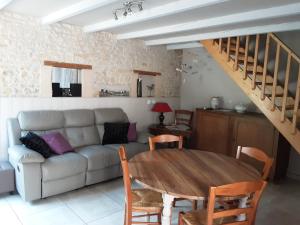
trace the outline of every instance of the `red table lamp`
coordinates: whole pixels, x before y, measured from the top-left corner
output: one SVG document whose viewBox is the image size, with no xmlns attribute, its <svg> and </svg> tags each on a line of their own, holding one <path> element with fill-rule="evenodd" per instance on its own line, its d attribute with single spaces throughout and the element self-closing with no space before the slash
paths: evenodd
<svg viewBox="0 0 300 225">
<path fill-rule="evenodd" d="M 172 112 L 172 110 L 168 104 L 169 103 L 159 102 L 155 104 L 152 109 L 153 112 L 159 112 L 160 114 L 159 118 L 160 124 L 160 126 L 164 126 L 163 122 L 165 117 L 163 113 L 166 112 Z"/>
</svg>

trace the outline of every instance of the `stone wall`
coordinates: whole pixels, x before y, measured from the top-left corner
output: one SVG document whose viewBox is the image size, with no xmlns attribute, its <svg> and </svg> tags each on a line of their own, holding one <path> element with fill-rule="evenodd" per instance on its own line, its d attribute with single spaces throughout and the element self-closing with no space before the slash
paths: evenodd
<svg viewBox="0 0 300 225">
<path fill-rule="evenodd" d="M 81 27 L 59 23 L 51 25 L 42 25 L 38 19 L 13 13 L 6 11 L 0 11 L 0 96 L 29 97 L 39 97 L 41 76 L 50 76 L 42 73 L 44 60 L 49 60 L 72 63 L 90 64 L 93 66 L 92 75 L 93 91 L 96 95 L 102 85 L 117 85 L 126 86 L 132 88 L 136 78 L 132 72 L 133 69 L 140 69 L 161 72 L 162 76 L 155 78 L 156 89 L 156 96 L 179 96 L 180 78 L 180 74 L 176 73 L 175 68 L 180 62 L 177 52 L 173 51 L 168 51 L 163 47 L 148 47 L 144 45 L 143 41 L 137 40 L 117 40 L 113 34 L 101 32 L 88 34 L 83 32 Z"/>
</svg>

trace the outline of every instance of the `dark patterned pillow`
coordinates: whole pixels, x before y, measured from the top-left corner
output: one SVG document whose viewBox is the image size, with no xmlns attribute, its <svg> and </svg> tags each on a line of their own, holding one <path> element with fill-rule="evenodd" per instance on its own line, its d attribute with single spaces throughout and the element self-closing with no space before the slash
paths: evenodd
<svg viewBox="0 0 300 225">
<path fill-rule="evenodd" d="M 26 136 L 20 138 L 20 140 L 26 147 L 35 151 L 39 153 L 45 158 L 49 158 L 51 155 L 51 149 L 47 143 L 39 136 L 36 134 L 32 132 L 28 132 Z"/>
<path fill-rule="evenodd" d="M 102 143 L 103 145 L 108 144 L 119 144 L 128 143 L 128 138 L 127 136 L 129 127 L 129 123 L 104 123 L 104 133 Z"/>
</svg>

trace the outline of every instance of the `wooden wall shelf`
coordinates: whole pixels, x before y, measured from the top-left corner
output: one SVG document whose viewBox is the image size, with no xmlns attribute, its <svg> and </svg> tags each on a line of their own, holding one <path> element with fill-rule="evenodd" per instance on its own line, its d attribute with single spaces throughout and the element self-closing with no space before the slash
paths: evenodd
<svg viewBox="0 0 300 225">
<path fill-rule="evenodd" d="M 162 74 L 159 72 L 154 72 L 139 70 L 133 70 L 133 72 L 138 74 L 141 75 L 157 76 L 160 76 Z"/>
<path fill-rule="evenodd" d="M 80 64 L 68 63 L 52 61 L 44 61 L 44 65 L 49 66 L 57 67 L 62 68 L 79 69 L 81 69 L 92 70 L 92 66 L 90 65 Z"/>
</svg>

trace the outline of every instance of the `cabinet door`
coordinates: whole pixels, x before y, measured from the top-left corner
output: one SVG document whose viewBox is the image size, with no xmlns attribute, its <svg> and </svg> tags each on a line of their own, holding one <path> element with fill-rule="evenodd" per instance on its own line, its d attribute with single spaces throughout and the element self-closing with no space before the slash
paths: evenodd
<svg viewBox="0 0 300 225">
<path fill-rule="evenodd" d="M 273 126 L 267 119 L 259 117 L 248 117 L 244 118 L 240 117 L 235 119 L 234 124 L 233 143 L 234 143 L 232 151 L 232 156 L 236 156 L 236 151 L 238 146 L 243 146 L 256 147 L 262 150 L 270 156 L 274 156 L 274 146 L 276 137 L 278 136 L 276 130 Z"/>
<path fill-rule="evenodd" d="M 212 151 L 218 153 L 228 154 L 230 152 L 228 147 L 229 147 L 229 134 L 230 136 L 229 128 L 229 124 L 230 118 L 229 116 L 217 113 L 202 112 L 198 112 L 197 118 L 197 122 L 196 126 L 197 128 L 196 133 L 196 145 L 197 149 L 208 151 Z"/>
</svg>

